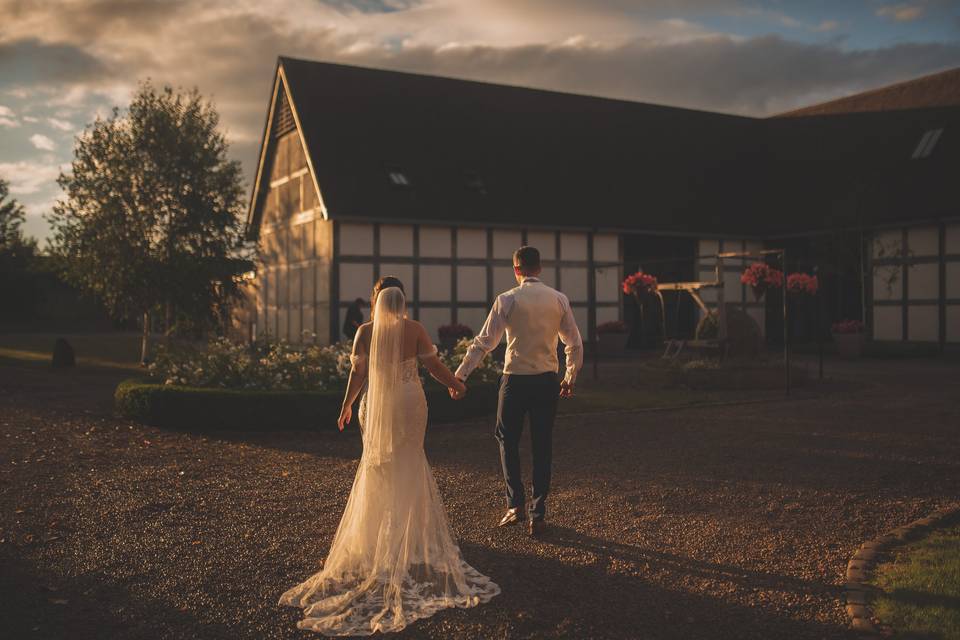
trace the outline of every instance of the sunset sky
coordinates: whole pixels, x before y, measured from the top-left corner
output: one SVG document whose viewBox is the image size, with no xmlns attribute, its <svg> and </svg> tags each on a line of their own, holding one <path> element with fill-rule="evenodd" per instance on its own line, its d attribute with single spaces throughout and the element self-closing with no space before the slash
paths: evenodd
<svg viewBox="0 0 960 640">
<path fill-rule="evenodd" d="M 253 173 L 276 57 L 283 55 L 547 88 L 755 116 L 764 115 L 960 65 L 960 0 L 811 0 L 803 1 L 687 0 L 177 0 L 134 1 L 112 0 L 0 0 L 0 174 L 28 209 L 27 233 L 43 239 L 49 234 L 42 215 L 60 194 L 54 179 L 71 160 L 74 137 L 97 116 L 126 105 L 138 79 L 197 88 L 219 108 L 234 157 L 242 161 L 248 178 Z"/>
</svg>

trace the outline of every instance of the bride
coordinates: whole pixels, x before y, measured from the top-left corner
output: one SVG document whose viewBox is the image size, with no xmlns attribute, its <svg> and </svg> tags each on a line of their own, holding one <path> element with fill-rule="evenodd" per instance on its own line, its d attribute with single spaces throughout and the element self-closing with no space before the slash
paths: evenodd
<svg viewBox="0 0 960 640">
<path fill-rule="evenodd" d="M 358 635 L 399 631 L 412 622 L 448 607 L 469 607 L 488 601 L 501 591 L 497 585 L 466 563 L 453 539 L 423 445 L 428 410 L 416 363 L 418 358 L 434 378 L 460 395 L 466 388 L 440 361 L 423 325 L 405 317 L 405 300 L 401 282 L 389 276 L 376 284 L 371 321 L 358 328 L 351 358 L 352 368 L 338 424 L 341 431 L 351 420 L 353 403 L 366 382 L 358 413 L 364 448 L 353 486 L 323 569 L 281 596 L 280 604 L 304 608 L 304 617 L 296 626 L 331 636 Z"/>
</svg>

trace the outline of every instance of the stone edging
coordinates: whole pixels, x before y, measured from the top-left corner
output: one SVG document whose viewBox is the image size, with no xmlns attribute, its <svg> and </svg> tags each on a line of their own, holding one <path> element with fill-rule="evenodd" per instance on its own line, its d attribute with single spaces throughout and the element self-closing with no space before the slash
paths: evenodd
<svg viewBox="0 0 960 640">
<path fill-rule="evenodd" d="M 886 558 L 892 548 L 916 539 L 931 529 L 960 520 L 960 503 L 937 511 L 928 516 L 892 530 L 876 539 L 864 543 L 848 562 L 844 587 L 846 611 L 850 619 L 852 628 L 860 633 L 862 638 L 878 639 L 882 637 L 880 628 L 874 623 L 870 604 L 877 589 L 868 583 L 878 563 Z"/>
</svg>

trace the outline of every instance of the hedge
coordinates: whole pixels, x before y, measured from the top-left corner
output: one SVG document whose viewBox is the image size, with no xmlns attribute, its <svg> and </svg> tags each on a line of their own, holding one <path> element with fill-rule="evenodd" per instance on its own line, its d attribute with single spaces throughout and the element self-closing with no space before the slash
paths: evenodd
<svg viewBox="0 0 960 640">
<path fill-rule="evenodd" d="M 183 429 L 274 430 L 326 428 L 335 429 L 343 396 L 342 392 L 260 391 L 189 387 L 159 384 L 132 378 L 119 384 L 114 397 L 117 414 L 150 425 Z M 452 400 L 445 389 L 429 381 L 425 389 L 431 423 L 453 422 L 491 415 L 496 409 L 497 386 L 492 384 L 471 386 L 466 397 L 459 401 Z"/>
</svg>

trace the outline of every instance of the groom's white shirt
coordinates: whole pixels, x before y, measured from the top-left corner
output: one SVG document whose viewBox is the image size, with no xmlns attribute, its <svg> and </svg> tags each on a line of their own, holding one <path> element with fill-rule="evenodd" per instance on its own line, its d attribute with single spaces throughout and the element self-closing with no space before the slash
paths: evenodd
<svg viewBox="0 0 960 640">
<path fill-rule="evenodd" d="M 525 277 L 521 285 L 498 296 L 483 327 L 474 339 L 456 373 L 457 377 L 465 380 L 487 354 L 499 344 L 505 331 L 507 340 L 504 374 L 533 375 L 557 370 L 559 365 L 556 346 L 558 337 L 565 344 L 566 362 L 565 380 L 572 385 L 583 362 L 582 340 L 568 298 L 562 293 L 542 283 L 538 278 Z"/>
</svg>

